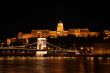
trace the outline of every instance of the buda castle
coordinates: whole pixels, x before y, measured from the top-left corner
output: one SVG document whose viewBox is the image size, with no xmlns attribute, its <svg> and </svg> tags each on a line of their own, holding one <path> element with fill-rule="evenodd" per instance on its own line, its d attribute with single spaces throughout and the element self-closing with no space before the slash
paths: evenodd
<svg viewBox="0 0 110 73">
<path fill-rule="evenodd" d="M 49 37 L 54 38 L 58 38 L 56 37 L 63 36 L 72 35 L 78 37 L 89 37 L 87 36 L 91 37 L 95 36 L 96 38 L 99 34 L 99 32 L 92 32 L 88 30 L 90 29 L 86 28 L 83 28 L 79 29 L 81 28 L 77 29 L 72 29 L 64 30 L 64 27 L 62 22 L 60 22 L 62 21 L 58 22 L 56 31 L 52 31 L 47 29 L 45 30 L 33 30 L 29 33 L 26 34 L 21 32 L 18 33 L 17 38 L 11 38 L 7 39 L 7 43 L 9 43 L 16 39 L 25 39 L 27 42 L 28 44 L 28 39 L 33 37 L 34 39 L 34 37 L 39 38 L 37 37 L 45 38 Z"/>
</svg>

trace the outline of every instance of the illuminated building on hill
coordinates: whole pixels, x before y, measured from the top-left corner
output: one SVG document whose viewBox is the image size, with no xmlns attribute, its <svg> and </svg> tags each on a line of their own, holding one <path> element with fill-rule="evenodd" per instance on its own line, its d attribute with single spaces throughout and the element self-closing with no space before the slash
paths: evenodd
<svg viewBox="0 0 110 73">
<path fill-rule="evenodd" d="M 56 31 L 52 31 L 47 29 L 39 30 L 33 30 L 29 33 L 25 34 L 21 32 L 18 33 L 18 39 L 25 39 L 28 44 L 28 39 L 34 37 L 32 38 L 36 37 L 35 38 L 37 37 L 38 39 L 39 37 L 44 38 L 50 37 L 55 38 L 60 36 L 64 36 L 71 35 L 78 37 L 89 37 L 87 36 L 91 37 L 95 36 L 96 38 L 99 34 L 99 32 L 90 32 L 88 28 L 79 29 L 81 28 L 76 29 L 72 29 L 64 30 L 64 27 L 62 22 L 60 21 L 57 26 L 57 30 Z M 11 42 L 11 39 L 7 39 L 7 40 Z"/>
<path fill-rule="evenodd" d="M 105 40 L 110 39 L 110 31 L 108 30 L 104 30 L 104 38 Z"/>
<path fill-rule="evenodd" d="M 15 42 L 16 40 L 16 38 L 8 38 L 7 41 L 7 45 L 10 45 L 12 43 L 10 42 Z"/>
</svg>

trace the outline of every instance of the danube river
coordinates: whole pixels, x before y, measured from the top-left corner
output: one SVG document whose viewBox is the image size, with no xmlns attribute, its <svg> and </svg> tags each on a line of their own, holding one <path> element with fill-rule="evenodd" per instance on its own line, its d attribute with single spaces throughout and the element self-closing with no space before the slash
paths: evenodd
<svg viewBox="0 0 110 73">
<path fill-rule="evenodd" d="M 110 71 L 110 58 L 101 58 L 103 57 L 95 58 L 91 57 L 83 58 L 65 57 L 6 57 L 8 58 L 4 57 L 5 58 L 1 57 L 0 58 L 0 73 L 109 73 Z"/>
</svg>

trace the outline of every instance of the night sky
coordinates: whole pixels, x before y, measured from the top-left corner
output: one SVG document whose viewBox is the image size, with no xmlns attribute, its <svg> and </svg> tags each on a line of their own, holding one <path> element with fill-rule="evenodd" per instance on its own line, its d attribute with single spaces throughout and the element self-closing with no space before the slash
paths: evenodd
<svg viewBox="0 0 110 73">
<path fill-rule="evenodd" d="M 0 20 L 1 18 L 0 25 L 0 39 L 5 39 L 9 37 L 14 37 L 19 33 L 17 32 L 29 33 L 34 29 L 43 29 L 56 30 L 57 23 L 58 23 L 60 19 L 61 19 L 64 24 L 65 30 L 71 28 L 88 28 L 93 31 L 102 31 L 104 29 L 108 29 L 110 28 L 109 23 L 110 25 L 110 15 L 109 6 L 107 9 L 107 6 L 103 6 L 102 4 L 98 5 L 96 4 L 92 4 L 88 6 L 87 5 L 83 6 L 83 4 L 77 4 L 73 3 L 69 4 L 63 2 L 51 3 L 51 4 L 43 2 L 39 3 L 33 3 L 35 4 L 29 3 L 21 2 L 18 2 L 14 3 L 6 3 L 2 5 L 1 4 L 0 13 Z"/>
</svg>

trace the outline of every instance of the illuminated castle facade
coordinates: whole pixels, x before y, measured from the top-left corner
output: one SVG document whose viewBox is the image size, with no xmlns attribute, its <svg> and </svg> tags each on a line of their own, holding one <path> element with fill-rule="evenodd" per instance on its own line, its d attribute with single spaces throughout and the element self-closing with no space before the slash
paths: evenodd
<svg viewBox="0 0 110 73">
<path fill-rule="evenodd" d="M 81 37 L 89 37 L 87 36 L 91 37 L 95 36 L 96 38 L 99 34 L 99 32 L 90 32 L 88 28 L 78 29 L 72 29 L 64 30 L 64 27 L 62 22 L 60 21 L 57 26 L 57 30 L 56 31 L 46 30 L 32 30 L 31 33 L 25 34 L 21 32 L 18 33 L 18 39 L 25 39 L 28 44 L 28 39 L 34 37 L 41 37 L 45 38 L 49 37 L 54 38 L 61 36 L 74 35 L 72 36 Z M 7 42 L 10 43 L 13 39 L 12 37 L 11 39 L 7 39 Z"/>
<path fill-rule="evenodd" d="M 67 36 L 68 35 L 68 31 L 65 31 L 64 28 L 63 23 L 60 21 L 57 26 L 57 30 L 56 31 L 52 31 L 47 29 L 45 30 L 32 30 L 31 33 L 25 34 L 21 33 L 23 32 L 18 33 L 18 38 L 21 39 L 25 39 L 33 37 L 46 37 L 44 38 L 48 37 L 52 37 L 55 38 L 53 37 L 63 36 Z"/>
</svg>

